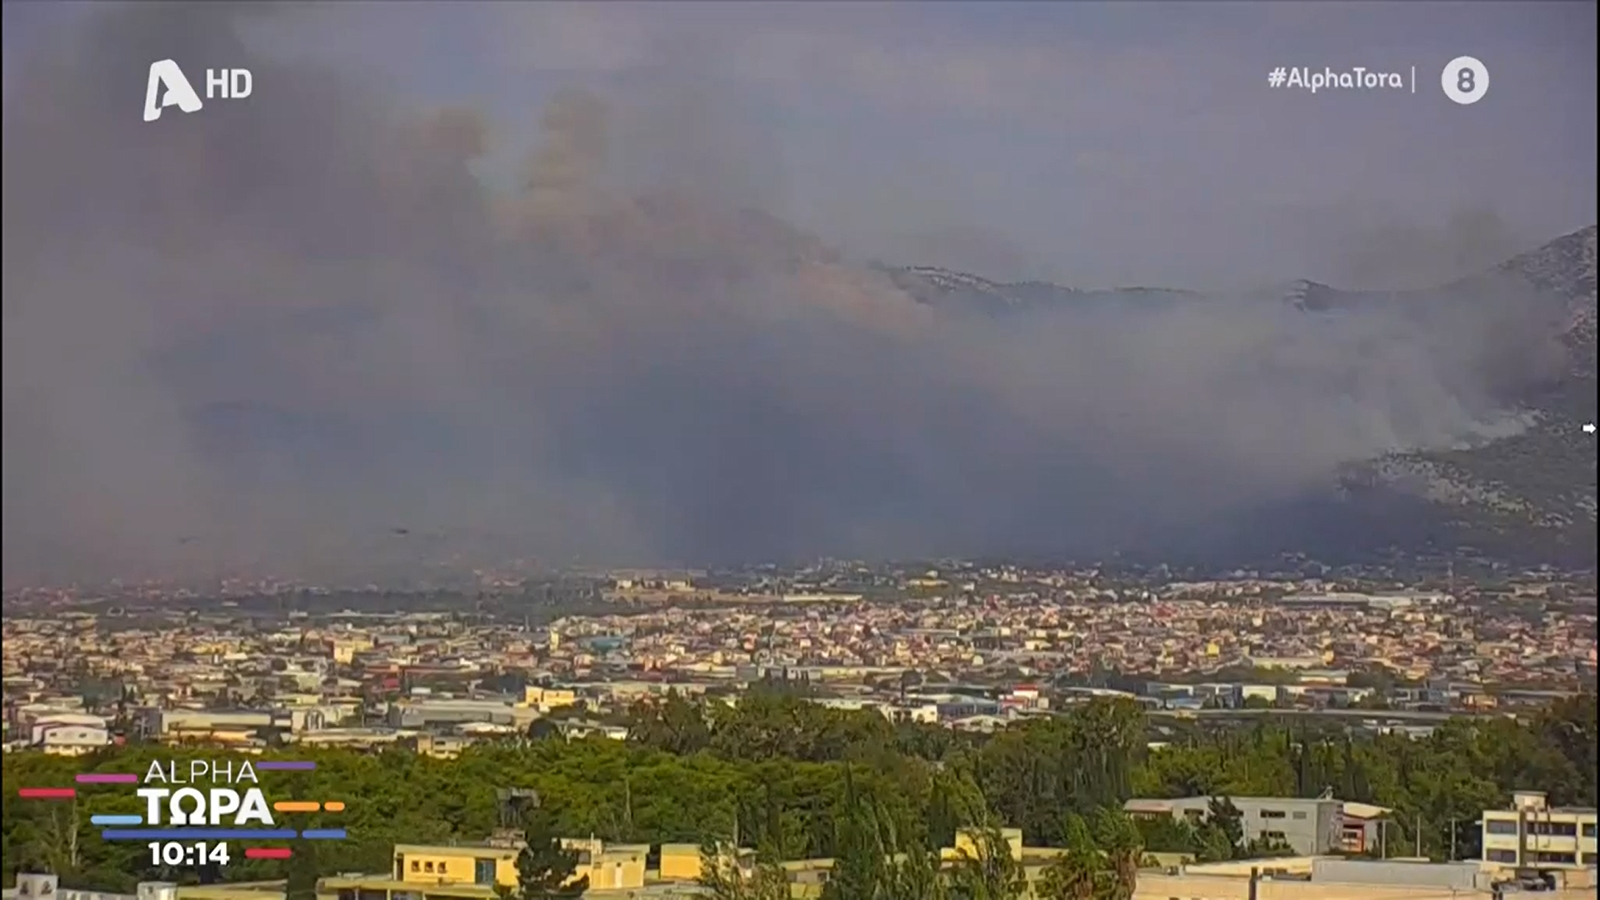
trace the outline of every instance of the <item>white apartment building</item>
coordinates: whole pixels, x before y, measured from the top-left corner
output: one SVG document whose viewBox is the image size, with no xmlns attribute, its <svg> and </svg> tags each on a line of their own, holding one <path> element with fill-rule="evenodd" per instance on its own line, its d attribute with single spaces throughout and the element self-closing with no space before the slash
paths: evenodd
<svg viewBox="0 0 1600 900">
<path fill-rule="evenodd" d="M 1543 792 L 1521 791 L 1514 793 L 1511 809 L 1482 811 L 1483 861 L 1513 868 L 1548 870 L 1569 870 L 1595 867 L 1597 863 L 1596 846 L 1596 808 L 1550 807 Z"/>
</svg>

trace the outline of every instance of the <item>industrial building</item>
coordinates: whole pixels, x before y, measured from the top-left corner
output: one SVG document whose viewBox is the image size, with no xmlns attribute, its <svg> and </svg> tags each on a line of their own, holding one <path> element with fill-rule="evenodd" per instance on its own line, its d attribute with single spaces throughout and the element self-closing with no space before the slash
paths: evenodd
<svg viewBox="0 0 1600 900">
<path fill-rule="evenodd" d="M 1131 799 L 1123 806 L 1129 815 L 1143 818 L 1167 816 L 1198 823 L 1208 815 L 1213 801 L 1227 799 L 1240 811 L 1244 841 L 1282 842 L 1299 855 L 1308 856 L 1326 854 L 1342 849 L 1345 842 L 1345 819 L 1342 801 L 1330 798 L 1278 798 L 1244 797 L 1218 798 L 1199 796 L 1173 799 Z"/>
</svg>

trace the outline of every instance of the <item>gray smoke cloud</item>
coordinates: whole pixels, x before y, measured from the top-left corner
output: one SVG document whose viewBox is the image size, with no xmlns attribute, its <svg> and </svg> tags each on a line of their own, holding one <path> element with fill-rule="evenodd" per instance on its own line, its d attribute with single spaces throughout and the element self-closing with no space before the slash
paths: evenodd
<svg viewBox="0 0 1600 900">
<path fill-rule="evenodd" d="M 783 165 L 764 140 L 719 118 L 714 73 L 668 54 L 636 83 L 560 90 L 530 114 L 538 132 L 512 185 L 473 174 L 516 130 L 473 109 L 420 110 L 335 71 L 288 68 L 238 37 L 241 14 L 293 17 L 297 10 L 143 4 L 104 8 L 51 44 L 9 61 L 4 138 L 4 564 L 7 581 L 123 575 L 363 575 L 381 562 L 426 553 L 623 561 L 709 561 L 818 555 L 1104 551 L 1327 486 L 1337 466 L 1398 447 L 1447 445 L 1521 426 L 1495 400 L 1561 366 L 1540 298 L 1507 284 L 1404 304 L 1373 302 L 1331 315 L 1309 315 L 1275 299 L 1221 297 L 1178 304 L 1072 308 L 995 321 L 928 308 L 827 241 L 784 224 Z M 249 66 L 257 95 L 146 125 L 137 118 L 145 66 L 168 55 L 192 67 Z"/>
</svg>

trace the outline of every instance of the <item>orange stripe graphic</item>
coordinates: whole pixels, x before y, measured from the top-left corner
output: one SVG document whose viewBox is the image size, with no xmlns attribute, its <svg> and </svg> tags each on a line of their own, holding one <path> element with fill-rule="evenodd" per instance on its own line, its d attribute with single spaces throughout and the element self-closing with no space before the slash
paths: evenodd
<svg viewBox="0 0 1600 900">
<path fill-rule="evenodd" d="M 273 804 L 274 811 L 288 813 L 317 812 L 322 805 L 315 801 L 280 801 Z"/>
</svg>

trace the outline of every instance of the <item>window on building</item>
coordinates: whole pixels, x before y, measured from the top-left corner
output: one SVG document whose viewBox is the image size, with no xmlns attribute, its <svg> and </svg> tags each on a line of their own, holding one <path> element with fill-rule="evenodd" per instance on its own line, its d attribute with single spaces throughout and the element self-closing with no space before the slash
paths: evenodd
<svg viewBox="0 0 1600 900">
<path fill-rule="evenodd" d="M 1514 864 L 1517 860 L 1517 855 L 1515 850 L 1503 849 L 1489 849 L 1485 851 L 1485 860 L 1492 862 Z"/>
<path fill-rule="evenodd" d="M 1262 838 L 1269 841 L 1284 841 L 1286 838 L 1285 832 L 1279 831 L 1265 830 L 1260 833 Z"/>
<path fill-rule="evenodd" d="M 434 870 L 434 863 L 431 861 L 427 861 L 424 865 L 424 871 L 431 874 Z"/>
<path fill-rule="evenodd" d="M 1532 854 L 1535 862 L 1542 864 L 1573 865 L 1576 861 L 1576 854 L 1546 851 L 1540 851 Z"/>
<path fill-rule="evenodd" d="M 491 859 L 480 859 L 475 861 L 474 883 L 482 885 L 493 885 L 495 881 L 496 868 L 495 861 Z"/>
<path fill-rule="evenodd" d="M 1286 817 L 1286 813 L 1282 810 L 1260 809 L 1259 814 L 1260 818 L 1267 819 L 1282 819 Z"/>
<path fill-rule="evenodd" d="M 1292 818 L 1295 820 L 1305 820 L 1307 817 L 1307 813 L 1303 811 L 1297 811 L 1292 813 Z"/>
<path fill-rule="evenodd" d="M 446 862 L 442 861 L 438 863 L 437 870 L 438 874 L 448 874 L 448 866 Z"/>
<path fill-rule="evenodd" d="M 420 869 L 420 862 L 416 860 L 412 860 L 410 864 L 410 870 L 413 872 L 418 872 Z"/>
<path fill-rule="evenodd" d="M 1594 822 L 1588 822 L 1583 824 L 1582 829 L 1582 833 L 1584 837 L 1593 838 L 1597 836 L 1597 824 Z"/>
<path fill-rule="evenodd" d="M 1575 822 L 1563 822 L 1534 820 L 1528 823 L 1528 830 L 1530 834 L 1541 835 L 1571 837 L 1577 835 L 1577 826 Z"/>
<path fill-rule="evenodd" d="M 1485 822 L 1485 833 L 1499 835 L 1516 835 L 1518 832 L 1518 824 L 1515 820 L 1495 819 L 1490 819 Z"/>
</svg>

